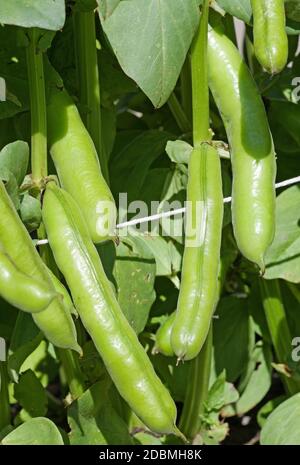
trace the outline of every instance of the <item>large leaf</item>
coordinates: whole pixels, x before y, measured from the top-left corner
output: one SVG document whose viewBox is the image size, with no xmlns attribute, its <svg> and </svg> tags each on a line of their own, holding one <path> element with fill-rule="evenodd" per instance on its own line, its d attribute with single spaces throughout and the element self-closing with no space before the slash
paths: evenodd
<svg viewBox="0 0 300 465">
<path fill-rule="evenodd" d="M 281 278 L 296 283 L 300 283 L 300 190 L 298 186 L 293 186 L 278 196 L 276 205 L 277 209 L 276 232 L 274 241 L 267 253 L 266 260 L 267 269 L 264 278 L 271 279 Z"/>
<path fill-rule="evenodd" d="M 215 374 L 219 375 L 225 368 L 228 382 L 234 382 L 242 372 L 247 363 L 249 348 L 252 344 L 252 333 L 249 318 L 248 302 L 246 298 L 226 297 L 221 300 L 217 308 L 216 313 L 217 318 L 214 321 L 214 331 L 213 335 L 214 345 L 214 356 Z"/>
<path fill-rule="evenodd" d="M 47 411 L 47 398 L 46 393 L 41 383 L 36 376 L 33 371 L 29 370 L 21 374 L 19 381 L 14 387 L 14 397 L 25 410 L 30 417 L 45 416 Z"/>
<path fill-rule="evenodd" d="M 65 4 L 64 0 L 8 0 L 0 0 L 0 23 L 5 24 L 27 27 L 36 27 L 51 30 L 58 30 L 62 28 L 65 21 Z"/>
<path fill-rule="evenodd" d="M 127 244 L 123 243 L 118 247 L 114 270 L 114 276 L 117 283 L 118 299 L 122 309 L 128 320 L 137 333 L 140 333 L 145 327 L 151 307 L 155 299 L 154 284 L 156 267 L 153 255 L 149 249 L 148 250 L 134 237 L 125 239 Z"/>
<path fill-rule="evenodd" d="M 14 329 L 9 350 L 8 363 L 8 367 L 9 373 L 13 381 L 18 382 L 20 368 L 29 355 L 36 349 L 42 340 L 43 336 L 35 324 L 30 314 L 20 311 Z"/>
<path fill-rule="evenodd" d="M 132 444 L 132 440 L 129 434 L 127 426 L 124 422 L 118 415 L 110 404 L 107 392 L 109 385 L 106 379 L 95 384 L 70 406 L 68 412 L 68 420 L 71 430 L 69 436 L 71 444 L 82 445 L 103 445 L 107 444 L 112 445 Z"/>
<path fill-rule="evenodd" d="M 196 0 L 132 0 L 119 2 L 110 15 L 103 16 L 100 12 L 103 28 L 118 59 L 122 68 L 134 80 L 150 99 L 155 107 L 160 107 L 166 102 L 175 86 L 198 23 L 199 12 Z"/>
<path fill-rule="evenodd" d="M 252 15 L 252 11 L 251 4 L 250 0 L 217 0 L 218 4 L 228 13 L 242 20 L 247 23 L 250 23 Z"/>
<path fill-rule="evenodd" d="M 254 349 L 253 353 L 251 355 L 251 363 L 254 369 L 250 375 L 245 388 L 235 406 L 234 413 L 240 415 L 244 414 L 256 406 L 262 400 L 269 390 L 271 385 L 271 379 L 272 367 L 271 369 L 272 356 L 270 346 L 258 343 Z"/>
<path fill-rule="evenodd" d="M 261 432 L 261 445 L 300 445 L 300 393 L 297 394 L 280 404 L 268 418 Z"/>
<path fill-rule="evenodd" d="M 127 137 L 124 141 L 124 136 L 117 138 L 115 149 L 111 158 L 111 181 L 112 189 L 115 195 L 119 193 L 125 193 L 129 196 L 126 200 L 129 202 L 140 198 L 139 194 L 147 175 L 149 169 L 153 162 L 164 152 L 166 144 L 170 137 L 168 133 L 156 130 L 150 130 L 141 134 L 136 137 Z M 122 211 L 127 211 L 127 204 L 122 207 Z M 119 144 L 118 139 L 124 143 Z"/>
<path fill-rule="evenodd" d="M 0 155 L 0 174 L 4 168 L 6 169 L 14 175 L 17 182 L 19 186 L 21 185 L 27 172 L 28 163 L 29 159 L 29 147 L 27 143 L 23 141 L 17 141 L 7 145 L 1 150 Z"/>
<path fill-rule="evenodd" d="M 64 445 L 62 437 L 58 429 L 53 422 L 46 418 L 38 417 L 32 419 L 21 425 L 6 436 L 4 438 L 1 443 L 4 445 Z"/>
</svg>

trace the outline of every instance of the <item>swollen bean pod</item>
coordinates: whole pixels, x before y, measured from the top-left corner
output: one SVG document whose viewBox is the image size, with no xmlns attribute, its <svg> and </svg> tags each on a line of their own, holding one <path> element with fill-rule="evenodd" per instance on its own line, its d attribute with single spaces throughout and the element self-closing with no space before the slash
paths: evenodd
<svg viewBox="0 0 300 465">
<path fill-rule="evenodd" d="M 71 194 L 83 212 L 93 241 L 97 243 L 107 240 L 115 235 L 116 209 L 113 197 L 107 184 L 101 172 L 97 153 L 93 142 L 81 119 L 76 106 L 65 90 L 57 91 L 51 94 L 47 108 L 48 126 L 48 139 L 51 155 L 62 187 Z"/>
<path fill-rule="evenodd" d="M 175 319 L 171 335 L 171 345 L 179 360 L 189 360 L 196 357 L 205 342 L 218 298 L 218 273 L 220 254 L 223 214 L 223 201 L 221 168 L 219 156 L 216 150 L 207 143 L 203 143 L 201 147 L 193 150 L 189 162 L 187 194 L 186 233 L 180 289 Z"/>
<path fill-rule="evenodd" d="M 274 147 L 264 106 L 256 85 L 249 70 L 235 46 L 223 33 L 210 28 L 208 38 L 209 85 L 225 126 L 230 147 L 233 177 L 232 198 L 232 216 L 234 232 L 239 249 L 246 258 L 258 264 L 260 268 L 264 271 L 264 256 L 267 249 L 273 241 L 275 228 L 275 187 L 276 165 Z"/>
<path fill-rule="evenodd" d="M 19 270 L 27 275 L 44 283 L 51 293 L 56 291 L 52 284 L 45 267 L 25 227 L 19 217 L 10 198 L 7 193 L 2 181 L 0 181 L 0 214 L 1 218 L 0 227 L 0 244 L 1 248 L 11 259 L 16 265 Z M 62 301 L 59 297 L 54 299 L 46 309 L 38 313 L 33 313 L 32 316 L 36 324 L 43 332 L 50 342 L 59 347 L 73 349 L 79 352 L 81 351 L 76 340 L 76 331 L 74 323 L 69 312 L 64 306 Z"/>
<path fill-rule="evenodd" d="M 0 295 L 12 305 L 19 309 L 30 313 L 34 313 L 42 311 L 46 309 L 54 298 L 57 297 L 57 293 L 53 290 L 48 288 L 46 284 L 23 273 L 19 270 L 11 260 L 8 255 L 4 253 L 0 249 Z"/>
<path fill-rule="evenodd" d="M 59 188 L 53 183 L 48 183 L 46 190 L 43 206 L 43 219 L 46 229 L 49 242 L 57 264 L 64 276 L 70 289 L 76 308 L 87 331 L 90 335 L 112 379 L 120 393 L 132 409 L 148 428 L 159 433 L 178 433 L 175 425 L 176 415 L 176 407 L 169 393 L 156 374 L 152 365 L 144 349 L 140 344 L 136 335 L 123 313 L 117 301 L 110 283 L 106 276 L 96 249 L 91 240 L 87 226 L 78 206 L 70 195 L 65 191 Z"/>
<path fill-rule="evenodd" d="M 286 66 L 288 58 L 288 40 L 285 27 L 286 23 L 284 0 L 251 0 L 253 15 L 253 23 L 254 49 L 256 57 L 263 68 L 271 74 L 275 74 L 278 73 Z"/>
</svg>

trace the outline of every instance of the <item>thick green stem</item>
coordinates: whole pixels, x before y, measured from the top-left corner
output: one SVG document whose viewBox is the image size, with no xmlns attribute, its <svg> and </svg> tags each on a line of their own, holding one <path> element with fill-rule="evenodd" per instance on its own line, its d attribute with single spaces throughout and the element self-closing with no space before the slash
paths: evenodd
<svg viewBox="0 0 300 465">
<path fill-rule="evenodd" d="M 183 109 L 174 92 L 173 92 L 169 98 L 168 103 L 168 105 L 175 120 L 179 128 L 182 132 L 184 134 L 188 134 L 191 130 L 191 126 L 187 117 Z"/>
<path fill-rule="evenodd" d="M 194 40 L 191 51 L 192 89 L 193 121 L 193 140 L 195 148 L 201 146 L 202 143 L 210 139 L 209 124 L 209 94 L 208 81 L 207 58 L 207 46 L 208 24 L 209 4 L 209 0 L 204 0 L 202 10 L 199 27 Z M 193 439 L 200 429 L 201 425 L 201 415 L 204 411 L 205 402 L 208 394 L 210 374 L 212 350 L 212 324 L 211 324 L 208 336 L 199 354 L 190 364 L 189 379 L 182 413 L 180 421 L 179 427 L 183 434 L 189 439 Z"/>
<path fill-rule="evenodd" d="M 38 42 L 42 33 L 37 29 L 30 29 L 28 36 L 30 42 L 26 52 L 30 94 L 31 122 L 31 148 L 32 172 L 33 180 L 41 189 L 42 185 L 42 179 L 47 176 L 47 128 L 46 109 L 45 86 L 43 64 L 43 54 L 38 48 Z M 81 380 L 80 368 L 76 366 L 76 361 L 72 352 L 68 350 L 60 350 L 63 365 L 68 381 L 70 381 L 70 391 L 78 394 L 84 392 L 84 384 Z M 53 269 L 53 263 L 51 251 L 47 246 L 43 246 L 41 254 L 43 260 L 47 266 Z M 43 224 L 41 224 L 38 233 L 38 238 L 43 240 L 46 236 L 45 229 Z M 82 384 L 82 390 L 78 389 L 81 382 Z"/>
<path fill-rule="evenodd" d="M 29 85 L 31 120 L 31 154 L 32 174 L 33 182 L 40 187 L 42 179 L 47 175 L 47 133 L 46 110 L 45 85 L 43 63 L 43 52 L 39 48 L 38 44 L 41 34 L 39 29 L 34 28 L 29 30 L 28 34 L 29 40 L 29 45 L 26 50 L 27 68 Z"/>
<path fill-rule="evenodd" d="M 179 427 L 180 431 L 189 439 L 193 439 L 199 431 L 201 426 L 201 416 L 204 411 L 205 402 L 208 394 L 210 374 L 212 350 L 212 325 L 211 325 L 208 336 L 204 344 L 200 353 L 197 358 L 190 362 L 189 375 L 185 400 L 180 420 Z"/>
<path fill-rule="evenodd" d="M 184 112 L 190 122 L 192 119 L 192 102 L 191 79 L 191 73 L 190 58 L 189 54 L 188 54 L 184 63 L 180 76 L 181 99 L 182 108 Z"/>
<path fill-rule="evenodd" d="M 194 147 L 196 148 L 200 146 L 202 142 L 210 140 L 209 123 L 209 98 L 207 57 L 208 25 L 209 2 L 204 0 L 202 10 L 199 26 L 192 45 L 191 54 L 192 87 L 193 122 L 193 133 Z"/>
<path fill-rule="evenodd" d="M 82 395 L 85 390 L 85 385 L 83 375 L 79 363 L 77 354 L 76 354 L 69 350 L 61 349 L 57 349 L 58 356 L 63 366 L 66 378 L 73 401 L 78 398 Z"/>
<path fill-rule="evenodd" d="M 8 383 L 8 376 L 6 362 L 2 361 L 0 363 L 0 431 L 7 426 L 11 424 L 11 416 L 9 400 Z"/>
<path fill-rule="evenodd" d="M 96 41 L 95 14 L 93 10 L 89 12 L 76 12 L 74 15 L 74 31 L 77 69 L 79 86 L 80 103 L 82 107 L 82 117 L 93 140 L 98 153 L 102 172 L 108 182 L 108 168 L 107 159 L 102 140 L 101 109 L 101 98 Z"/>
<path fill-rule="evenodd" d="M 282 297 L 278 280 L 270 280 L 260 279 L 259 282 L 263 304 L 265 314 L 268 326 L 275 352 L 277 359 L 279 363 L 286 363 L 291 352 L 291 344 L 292 338 L 288 325 L 284 306 L 282 302 Z M 282 380 L 288 393 L 292 395 L 300 391 L 300 383 L 293 379 L 283 376 Z"/>
</svg>

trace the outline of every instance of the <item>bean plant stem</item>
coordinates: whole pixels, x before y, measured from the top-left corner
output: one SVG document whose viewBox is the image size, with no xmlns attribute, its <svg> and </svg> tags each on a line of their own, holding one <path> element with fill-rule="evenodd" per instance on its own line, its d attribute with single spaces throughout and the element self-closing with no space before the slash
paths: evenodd
<svg viewBox="0 0 300 465">
<path fill-rule="evenodd" d="M 76 57 L 76 62 L 78 78 L 80 101 L 82 109 L 81 115 L 86 126 L 94 142 L 99 158 L 102 172 L 107 182 L 108 180 L 108 169 L 107 160 L 102 139 L 101 106 L 101 94 L 99 76 L 97 51 L 96 42 L 96 38 L 95 15 L 93 10 L 88 12 L 74 12 L 74 30 Z"/>
<path fill-rule="evenodd" d="M 193 137 L 194 147 L 197 148 L 205 141 L 210 140 L 209 123 L 209 97 L 208 82 L 207 49 L 208 20 L 209 4 L 208 0 L 204 0 L 202 10 L 199 27 L 192 45 L 191 54 L 192 91 L 193 119 Z"/>
<path fill-rule="evenodd" d="M 189 375 L 189 381 L 187 385 L 187 390 L 185 396 L 185 400 L 182 413 L 179 424 L 179 428 L 188 439 L 193 439 L 199 431 L 201 424 L 201 415 L 204 411 L 204 407 L 208 392 L 210 375 L 212 348 L 212 324 L 211 326 L 207 338 L 198 356 L 194 360 L 190 362 Z"/>
<path fill-rule="evenodd" d="M 42 181 L 47 175 L 47 121 L 45 88 L 45 84 L 43 64 L 43 53 L 38 47 L 38 43 L 41 33 L 38 29 L 33 28 L 29 30 L 28 36 L 29 38 L 29 45 L 26 50 L 27 68 L 28 72 L 30 96 L 31 124 L 31 157 L 33 182 L 42 190 L 43 185 Z M 72 352 L 69 350 L 61 350 L 62 362 L 67 378 L 71 382 L 70 389 L 71 393 L 75 392 L 79 395 L 83 392 L 84 386 Z M 42 258 L 46 265 L 53 269 L 53 262 L 50 248 L 47 246 L 42 249 Z M 43 240 L 46 236 L 44 225 L 42 223 L 38 230 L 38 239 Z M 77 387 L 82 383 L 82 391 Z"/>
<path fill-rule="evenodd" d="M 199 27 L 192 45 L 191 54 L 192 86 L 193 124 L 193 140 L 195 148 L 200 147 L 203 142 L 210 139 L 209 124 L 209 95 L 208 82 L 207 59 L 207 45 L 209 2 L 208 0 L 204 0 L 202 10 Z M 179 427 L 183 434 L 189 439 L 193 439 L 200 429 L 201 425 L 201 417 L 208 394 L 212 351 L 212 324 L 211 324 L 208 336 L 198 356 L 190 362 L 189 377 L 189 381 L 187 389 L 181 417 Z"/>
<path fill-rule="evenodd" d="M 181 105 L 174 92 L 173 92 L 169 98 L 168 103 L 168 105 L 175 120 L 179 128 L 182 132 L 184 134 L 189 133 L 191 130 L 191 126 L 189 121 Z"/>
<path fill-rule="evenodd" d="M 7 367 L 6 362 L 2 361 L 0 363 L 0 431 L 7 426 L 11 424 L 11 417 L 9 400 L 8 383 L 8 378 Z"/>
<path fill-rule="evenodd" d="M 72 398 L 74 400 L 78 398 L 82 395 L 85 390 L 83 375 L 80 367 L 78 358 L 76 354 L 69 350 L 61 349 L 57 349 L 58 356 L 63 366 L 65 375 L 66 377 L 67 383 L 69 387 Z"/>
<path fill-rule="evenodd" d="M 181 99 L 182 109 L 190 122 L 192 118 L 192 103 L 191 80 L 191 74 L 190 59 L 190 55 L 188 54 L 184 63 L 180 76 Z"/>
<path fill-rule="evenodd" d="M 263 305 L 268 326 L 278 362 L 282 363 L 286 363 L 291 350 L 291 343 L 292 339 L 289 327 L 288 326 L 286 315 L 278 280 L 270 280 L 260 279 L 259 282 Z M 282 378 L 286 391 L 291 395 L 292 395 L 300 391 L 300 383 L 294 379 L 284 376 Z"/>
<path fill-rule="evenodd" d="M 39 188 L 43 179 L 47 174 L 47 135 L 46 112 L 45 83 L 44 79 L 43 58 L 43 52 L 39 48 L 39 40 L 41 33 L 38 29 L 33 28 L 28 31 L 29 44 L 26 50 L 27 68 L 29 85 L 31 120 L 31 153 L 32 175 L 33 181 Z"/>
</svg>

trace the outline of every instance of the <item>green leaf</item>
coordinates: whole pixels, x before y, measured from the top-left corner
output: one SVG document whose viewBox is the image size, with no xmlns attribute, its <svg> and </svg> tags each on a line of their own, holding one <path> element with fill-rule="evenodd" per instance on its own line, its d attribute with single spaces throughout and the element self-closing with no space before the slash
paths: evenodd
<svg viewBox="0 0 300 465">
<path fill-rule="evenodd" d="M 300 282 L 300 203 L 300 190 L 296 185 L 287 189 L 278 196 L 276 204 L 276 232 L 274 240 L 266 255 L 266 263 L 267 269 L 264 278 L 269 279 L 281 278 L 291 282 L 298 283 Z"/>
<path fill-rule="evenodd" d="M 9 350 L 8 361 L 8 370 L 11 377 L 14 382 L 18 382 L 20 368 L 29 355 L 38 347 L 43 337 L 41 333 L 35 324 L 30 314 L 20 311 L 16 323 L 12 336 Z"/>
<path fill-rule="evenodd" d="M 47 397 L 44 389 L 41 383 L 36 376 L 32 370 L 28 370 L 20 375 L 19 382 L 14 387 L 14 397 L 30 416 L 30 417 L 34 417 L 45 416 L 47 411 Z"/>
<path fill-rule="evenodd" d="M 285 6 L 287 17 L 295 21 L 300 21 L 300 1 L 298 0 L 285 0 Z"/>
<path fill-rule="evenodd" d="M 249 24 L 251 23 L 252 11 L 251 4 L 250 0 L 217 0 L 217 2 L 223 10 Z"/>
<path fill-rule="evenodd" d="M 119 2 L 111 14 L 104 16 L 100 14 L 103 28 L 123 70 L 134 80 L 150 99 L 155 107 L 161 107 L 168 99 L 175 86 L 198 23 L 199 11 L 196 0 L 132 0 Z"/>
<path fill-rule="evenodd" d="M 235 406 L 234 410 L 235 414 L 243 415 L 244 414 L 256 406 L 262 400 L 269 390 L 271 385 L 271 381 L 272 367 L 271 369 L 272 355 L 270 346 L 267 344 L 262 345 L 258 343 L 255 348 L 251 357 L 255 363 L 253 364 L 255 368 L 252 373 L 245 388 Z"/>
<path fill-rule="evenodd" d="M 3 167 L 0 174 L 0 178 L 4 181 L 6 190 L 12 201 L 16 209 L 19 210 L 20 206 L 19 191 L 18 184 L 14 174 L 7 170 L 7 168 Z"/>
<path fill-rule="evenodd" d="M 7 118 L 15 115 L 20 112 L 23 112 L 29 108 L 29 92 L 27 78 L 27 72 L 25 54 L 23 48 L 17 48 L 15 42 L 16 32 L 16 28 L 8 26 L 2 27 L 0 25 L 0 39 L 1 43 L 0 58 L 0 76 L 5 79 L 6 87 L 6 101 L 0 103 L 0 119 Z M 12 119 L 9 125 L 13 124 Z"/>
<path fill-rule="evenodd" d="M 97 382 L 107 374 L 105 367 L 101 358 L 92 341 L 87 341 L 82 348 L 83 352 L 83 356 L 79 358 L 79 363 L 84 375 L 87 380 L 88 385 L 95 384 Z"/>
<path fill-rule="evenodd" d="M 34 197 L 27 193 L 24 193 L 23 199 L 21 203 L 20 210 L 22 220 L 30 231 L 34 230 L 38 228 L 41 222 L 42 216 L 40 201 Z"/>
<path fill-rule="evenodd" d="M 65 4 L 64 0 L 43 0 L 42 2 L 39 0 L 0 0 L 0 23 L 5 24 L 27 27 L 36 27 L 51 30 L 58 30 L 62 29 L 65 19 Z"/>
<path fill-rule="evenodd" d="M 0 173 L 4 167 L 14 175 L 19 186 L 21 185 L 27 172 L 28 165 L 29 159 L 29 147 L 27 143 L 23 141 L 17 141 L 7 145 L 1 150 L 0 155 Z"/>
<path fill-rule="evenodd" d="M 12 306 L 0 297 L 0 337 L 1 337 L 8 341 L 11 337 L 15 324 L 19 311 L 14 307 Z"/>
<path fill-rule="evenodd" d="M 62 437 L 58 429 L 53 422 L 46 418 L 37 417 L 30 420 L 23 424 L 18 427 L 13 431 L 6 436 L 4 438 L 1 443 L 4 445 L 63 445 Z"/>
<path fill-rule="evenodd" d="M 249 319 L 248 301 L 244 298 L 226 297 L 221 300 L 216 310 L 217 317 L 214 321 L 214 331 L 213 335 L 214 345 L 214 358 L 215 372 L 217 376 L 225 369 L 228 381 L 233 382 L 238 378 L 244 369 L 248 359 L 249 345 L 251 345 L 252 334 Z"/>
<path fill-rule="evenodd" d="M 68 410 L 68 422 L 71 429 L 69 436 L 71 444 L 82 445 L 119 445 L 132 444 L 132 440 L 129 434 L 127 425 L 118 415 L 110 404 L 107 393 L 110 383 L 107 379 L 95 384 L 89 389 L 78 399 L 72 403 Z"/>
<path fill-rule="evenodd" d="M 262 445 L 300 445 L 300 393 L 298 393 L 280 404 L 268 418 L 262 429 L 260 441 Z"/>
<path fill-rule="evenodd" d="M 260 409 L 257 414 L 257 421 L 260 427 L 262 428 L 266 422 L 267 419 L 274 410 L 279 405 L 285 400 L 286 400 L 286 396 L 282 395 L 283 396 L 280 396 L 270 400 L 263 405 Z"/>
<path fill-rule="evenodd" d="M 180 140 L 175 140 L 177 141 L 168 141 L 166 148 L 166 152 L 171 160 L 172 162 L 177 163 L 184 164 L 188 164 L 191 153 L 193 151 L 193 147 L 191 145 L 184 141 Z"/>
<path fill-rule="evenodd" d="M 137 333 L 143 331 L 147 321 L 151 307 L 155 299 L 154 285 L 155 275 L 155 263 L 151 251 L 146 249 L 141 242 L 135 237 L 128 237 L 125 239 L 127 244 L 121 243 L 118 248 L 114 269 L 114 275 L 117 285 L 118 300 L 123 311 L 128 320 Z"/>
<path fill-rule="evenodd" d="M 149 169 L 152 164 L 165 150 L 166 142 L 172 137 L 168 133 L 156 130 L 150 130 L 141 134 L 136 137 L 127 139 L 125 143 L 120 146 L 116 140 L 115 150 L 112 155 L 111 160 L 111 187 L 116 196 L 120 193 L 128 193 L 128 203 L 139 198 L 139 194 Z"/>
</svg>

